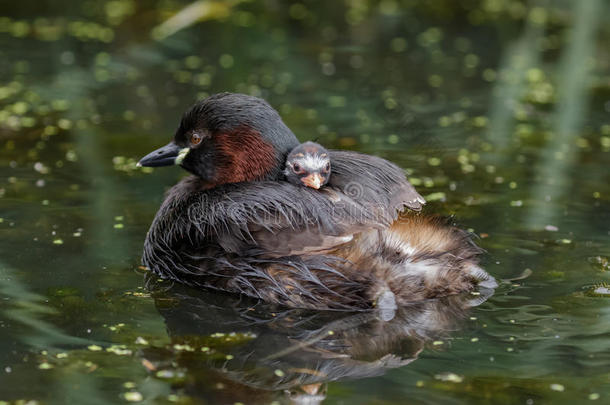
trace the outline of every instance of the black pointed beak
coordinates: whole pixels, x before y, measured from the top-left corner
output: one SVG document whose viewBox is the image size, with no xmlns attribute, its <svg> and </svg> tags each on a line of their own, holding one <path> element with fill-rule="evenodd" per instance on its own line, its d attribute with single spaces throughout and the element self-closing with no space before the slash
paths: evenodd
<svg viewBox="0 0 610 405">
<path fill-rule="evenodd" d="M 188 148 L 181 149 L 176 143 L 170 141 L 170 143 L 150 153 L 142 158 L 137 164 L 137 166 L 152 167 L 168 166 L 172 165 L 179 164 L 188 151 Z"/>
</svg>

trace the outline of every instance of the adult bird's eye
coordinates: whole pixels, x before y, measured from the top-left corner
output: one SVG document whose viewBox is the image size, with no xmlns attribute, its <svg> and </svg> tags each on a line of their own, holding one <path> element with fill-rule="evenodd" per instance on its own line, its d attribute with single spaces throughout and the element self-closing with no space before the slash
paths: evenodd
<svg viewBox="0 0 610 405">
<path fill-rule="evenodd" d="M 203 139 L 202 136 L 197 133 L 193 133 L 191 136 L 190 141 L 192 145 L 198 145 L 202 140 Z"/>
</svg>

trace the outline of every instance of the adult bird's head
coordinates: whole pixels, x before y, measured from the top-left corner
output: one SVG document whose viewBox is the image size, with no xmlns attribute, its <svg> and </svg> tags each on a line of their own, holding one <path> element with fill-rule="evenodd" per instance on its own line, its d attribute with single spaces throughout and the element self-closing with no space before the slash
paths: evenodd
<svg viewBox="0 0 610 405">
<path fill-rule="evenodd" d="M 199 177 L 211 188 L 222 184 L 280 178 L 287 154 L 299 143 L 296 137 L 284 123 L 278 113 L 264 100 L 248 95 L 232 93 L 219 93 L 211 96 L 197 103 L 185 112 L 172 141 L 167 145 L 152 152 L 141 159 L 137 165 L 152 167 L 178 165 Z"/>
</svg>

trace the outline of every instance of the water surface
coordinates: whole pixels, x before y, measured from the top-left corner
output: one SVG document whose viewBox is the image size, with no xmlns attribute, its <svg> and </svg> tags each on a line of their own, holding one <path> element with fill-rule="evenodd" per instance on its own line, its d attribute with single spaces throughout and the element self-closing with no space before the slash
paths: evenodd
<svg viewBox="0 0 610 405">
<path fill-rule="evenodd" d="M 606 402 L 610 399 L 610 243 L 610 32 L 602 17 L 610 11 L 605 1 L 474 1 L 470 2 L 380 1 L 322 2 L 229 1 L 205 2 L 120 0 L 105 2 L 6 3 L 0 16 L 0 401 L 32 400 L 41 403 L 113 404 L 122 402 L 173 403 L 290 403 L 309 396 L 326 404 L 473 403 L 512 404 Z M 459 297 L 407 307 L 390 323 L 360 314 L 330 314 L 283 310 L 242 299 L 160 283 L 139 266 L 143 240 L 165 190 L 185 174 L 177 168 L 142 170 L 134 166 L 140 157 L 169 140 L 183 111 L 198 98 L 220 91 L 239 91 L 267 98 L 301 140 L 315 139 L 329 147 L 351 149 L 382 156 L 399 164 L 429 202 L 424 212 L 452 216 L 452 222 L 475 233 L 486 252 L 482 266 L 503 282 L 493 297 L 468 310 L 470 297 Z"/>
</svg>

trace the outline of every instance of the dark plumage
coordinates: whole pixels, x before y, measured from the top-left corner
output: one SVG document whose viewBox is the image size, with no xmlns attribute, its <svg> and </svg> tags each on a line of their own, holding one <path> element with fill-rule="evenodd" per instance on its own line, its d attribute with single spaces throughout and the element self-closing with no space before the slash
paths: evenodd
<svg viewBox="0 0 610 405">
<path fill-rule="evenodd" d="M 151 226 L 145 242 L 143 261 L 155 274 L 186 283 L 238 293 L 293 307 L 336 309 L 365 309 L 376 305 L 390 308 L 411 301 L 470 291 L 482 280 L 493 286 L 493 279 L 476 265 L 479 250 L 464 232 L 433 219 L 412 214 L 398 215 L 404 207 L 419 211 L 425 201 L 408 182 L 400 168 L 382 158 L 346 151 L 329 151 L 333 174 L 324 188 L 317 190 L 283 181 L 281 172 L 287 155 L 299 142 L 266 102 L 250 96 L 226 93 L 203 100 L 185 114 L 173 140 L 169 145 L 142 158 L 141 165 L 169 164 L 173 154 L 175 162 L 195 174 L 182 180 L 169 191 Z"/>
</svg>

